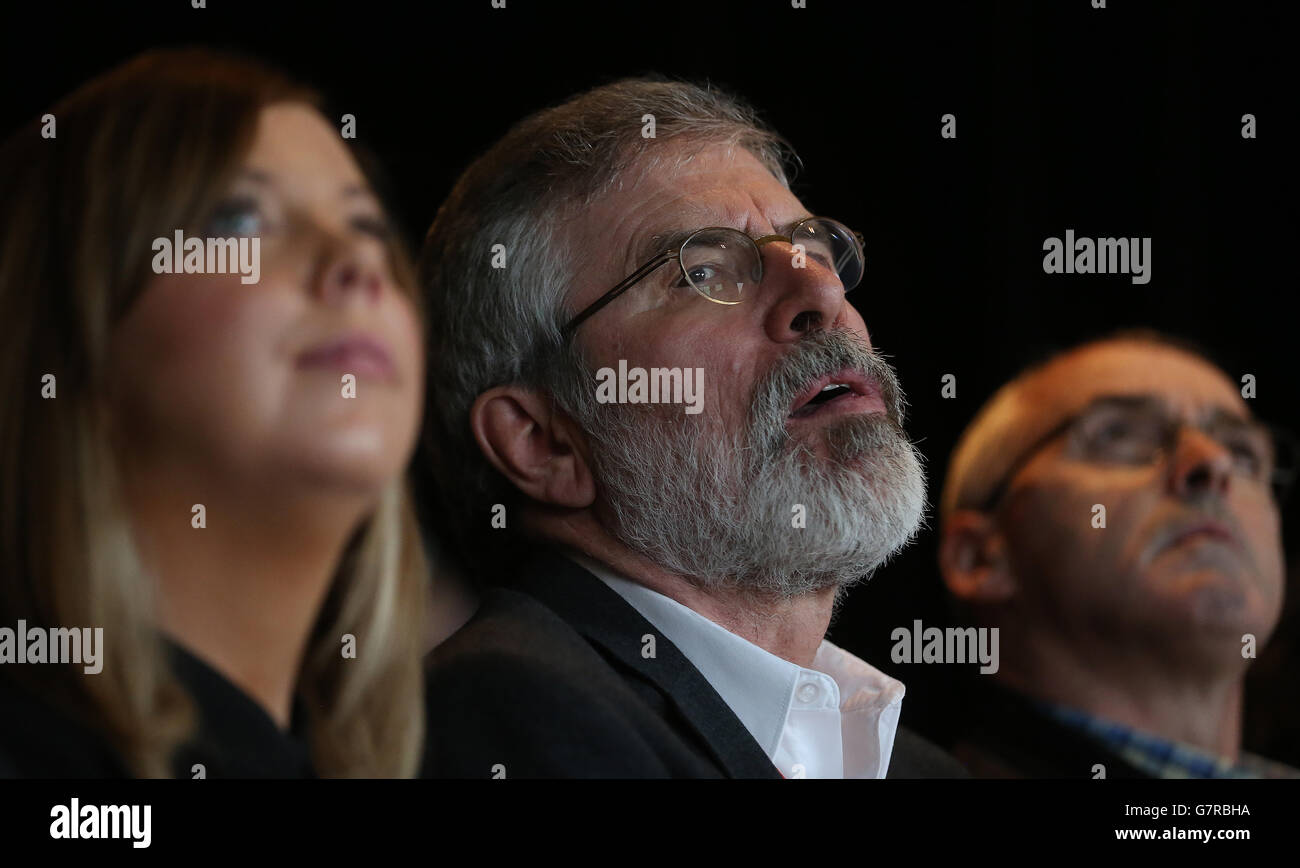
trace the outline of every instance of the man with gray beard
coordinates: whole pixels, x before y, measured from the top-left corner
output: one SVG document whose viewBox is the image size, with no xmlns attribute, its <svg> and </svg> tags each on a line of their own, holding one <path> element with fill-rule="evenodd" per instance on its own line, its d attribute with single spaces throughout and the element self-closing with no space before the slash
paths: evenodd
<svg viewBox="0 0 1300 868">
<path fill-rule="evenodd" d="M 686 416 L 675 408 L 653 415 L 637 404 L 595 404 L 589 377 L 575 376 L 561 399 L 587 433 L 596 475 L 601 479 L 610 515 L 609 530 L 623 543 L 668 570 L 714 592 L 793 599 L 830 588 L 842 590 L 864 578 L 898 548 L 916 526 L 925 490 L 917 456 L 901 427 L 902 397 L 894 372 L 854 331 L 841 328 L 811 332 L 757 385 L 745 427 L 728 432 L 715 415 Z M 887 411 L 849 415 L 826 422 L 823 432 L 827 458 L 819 458 L 805 441 L 792 437 L 786 427 L 791 408 L 808 383 L 819 380 L 826 371 L 859 371 L 880 388 Z M 810 522 L 793 521 L 795 503 L 816 517 Z"/>
<path fill-rule="evenodd" d="M 523 120 L 464 172 L 434 221 L 421 258 L 421 278 L 431 321 L 426 468 L 426 519 L 445 556 L 488 587 L 477 615 L 430 655 L 426 774 L 441 777 L 858 777 L 961 775 L 956 763 L 898 725 L 904 685 L 823 639 L 839 597 L 911 540 L 922 521 L 925 493 L 920 457 L 903 431 L 903 392 L 846 296 L 864 274 L 862 238 L 837 220 L 811 215 L 788 188 L 788 147 L 745 106 L 724 94 L 675 81 L 629 80 L 598 88 Z M 658 375 L 655 390 L 597 388 L 613 369 Z M 692 413 L 665 384 L 690 378 L 703 398 Z M 643 136 L 645 116 L 655 117 L 655 136 Z"/>
</svg>

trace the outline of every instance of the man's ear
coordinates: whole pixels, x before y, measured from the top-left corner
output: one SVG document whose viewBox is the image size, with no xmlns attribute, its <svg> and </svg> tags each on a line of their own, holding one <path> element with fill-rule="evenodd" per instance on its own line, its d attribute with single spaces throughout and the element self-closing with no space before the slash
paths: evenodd
<svg viewBox="0 0 1300 868">
<path fill-rule="evenodd" d="M 939 547 L 939 564 L 945 585 L 956 598 L 967 603 L 995 603 L 1005 601 L 1016 594 L 1017 584 L 1010 566 L 1005 538 L 992 517 L 984 513 L 972 510 L 955 510 L 943 522 Z"/>
<path fill-rule="evenodd" d="M 479 395 L 470 409 L 470 425 L 480 449 L 493 466 L 524 494 L 540 503 L 578 509 L 591 505 L 595 498 L 595 485 L 582 432 L 576 424 L 545 395 L 519 386 L 507 385 L 492 388 Z"/>
</svg>

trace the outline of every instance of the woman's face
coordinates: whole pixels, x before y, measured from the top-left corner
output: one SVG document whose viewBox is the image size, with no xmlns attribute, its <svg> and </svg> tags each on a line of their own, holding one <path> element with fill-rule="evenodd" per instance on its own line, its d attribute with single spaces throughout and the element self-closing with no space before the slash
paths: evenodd
<svg viewBox="0 0 1300 868">
<path fill-rule="evenodd" d="M 116 423 L 131 463 L 146 461 L 162 468 L 195 468 L 218 479 L 291 496 L 305 489 L 373 494 L 405 468 L 419 424 L 423 372 L 421 338 L 411 298 L 395 281 L 389 262 L 385 215 L 337 132 L 307 104 L 279 103 L 262 109 L 255 139 L 237 179 L 197 233 L 204 238 L 260 238 L 260 280 L 245 284 L 236 266 L 228 273 L 154 274 L 113 336 L 112 387 Z"/>
</svg>

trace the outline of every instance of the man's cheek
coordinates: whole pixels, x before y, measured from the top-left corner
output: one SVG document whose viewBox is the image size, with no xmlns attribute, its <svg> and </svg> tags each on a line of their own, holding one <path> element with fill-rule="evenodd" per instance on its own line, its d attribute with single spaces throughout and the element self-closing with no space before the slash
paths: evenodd
<svg viewBox="0 0 1300 868">
<path fill-rule="evenodd" d="M 1130 575 L 1140 568 L 1147 551 L 1148 543 L 1154 531 L 1151 521 L 1153 505 L 1138 493 L 1117 491 L 1113 488 L 1091 490 L 1085 499 L 1089 519 L 1086 528 L 1097 553 L 1097 560 L 1100 567 L 1116 577 Z"/>
<path fill-rule="evenodd" d="M 858 310 L 850 303 L 846 299 L 845 306 L 843 313 L 843 321 L 845 326 L 862 336 L 863 339 L 869 342 L 869 337 L 867 328 L 864 319 Z"/>
<path fill-rule="evenodd" d="M 1115 549 L 1121 545 L 1121 533 L 1114 526 L 1114 515 L 1097 491 L 1085 492 L 1045 487 L 1023 505 L 1020 514 L 1037 562 L 1045 569 L 1055 572 L 1093 572 L 1112 569 L 1117 558 Z"/>
<path fill-rule="evenodd" d="M 1015 567 L 1019 573 L 1025 571 L 1035 573 L 1053 569 L 1053 563 L 1065 557 L 1075 560 L 1074 550 L 1077 535 L 1069 517 L 1071 510 L 1064 507 L 1064 502 L 1054 491 L 1044 489 L 1035 491 L 1015 504 L 1010 517 L 1010 536 L 1013 555 L 1019 555 Z"/>
<path fill-rule="evenodd" d="M 1243 521 L 1242 526 L 1249 552 L 1262 578 L 1264 587 L 1269 596 L 1280 603 L 1285 582 L 1285 557 L 1275 517 L 1261 517 L 1254 521 Z"/>
<path fill-rule="evenodd" d="M 1283 555 L 1280 519 L 1278 511 L 1271 503 L 1262 503 L 1258 500 L 1253 500 L 1234 510 L 1238 523 L 1254 555 L 1262 567 L 1266 565 L 1281 570 Z"/>
</svg>

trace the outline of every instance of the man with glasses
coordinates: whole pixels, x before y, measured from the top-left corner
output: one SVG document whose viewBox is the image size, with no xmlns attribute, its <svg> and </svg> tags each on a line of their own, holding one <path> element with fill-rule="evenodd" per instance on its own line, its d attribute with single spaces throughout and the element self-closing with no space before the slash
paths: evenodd
<svg viewBox="0 0 1300 868">
<path fill-rule="evenodd" d="M 897 726 L 904 685 L 823 640 L 837 596 L 912 539 L 924 506 L 924 480 L 917 454 L 902 429 L 902 391 L 845 294 L 859 285 L 866 265 L 862 238 L 838 220 L 813 215 L 788 188 L 785 144 L 740 103 L 718 92 L 676 82 L 632 80 L 597 88 L 522 121 L 465 171 L 435 220 L 421 258 L 422 281 L 430 306 L 429 478 L 438 489 L 430 521 L 448 554 L 472 574 L 496 576 L 475 619 L 433 653 L 430 669 L 428 774 L 439 776 L 873 777 L 961 773 L 955 762 Z M 672 403 L 598 401 L 596 373 L 602 369 L 703 372 L 703 413 L 687 413 Z M 645 116 L 654 116 L 656 134 L 645 136 Z"/>
<path fill-rule="evenodd" d="M 1001 659 L 995 685 L 985 684 L 969 704 L 969 728 L 954 751 L 977 775 L 1044 777 L 1186 777 L 1295 776 L 1295 771 L 1240 751 L 1242 685 L 1247 666 L 1278 624 L 1284 585 L 1279 505 L 1295 476 L 1294 438 L 1254 418 L 1233 381 L 1194 350 L 1152 332 L 1128 332 L 1071 349 L 1024 373 L 995 394 L 968 427 L 953 455 L 941 500 L 940 566 L 948 589 L 964 611 L 984 626 L 1000 630 Z"/>
</svg>

